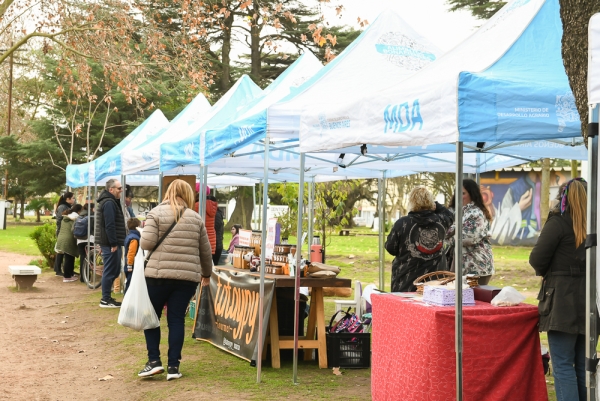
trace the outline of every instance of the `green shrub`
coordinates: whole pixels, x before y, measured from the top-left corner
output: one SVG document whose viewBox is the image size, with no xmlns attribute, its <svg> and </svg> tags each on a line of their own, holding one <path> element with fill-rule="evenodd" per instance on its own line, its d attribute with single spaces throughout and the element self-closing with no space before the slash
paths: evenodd
<svg viewBox="0 0 600 401">
<path fill-rule="evenodd" d="M 54 222 L 50 222 L 36 228 L 30 235 L 36 244 L 40 252 L 50 267 L 54 267 L 55 256 L 55 252 L 56 238 L 55 234 L 56 230 L 56 225 Z"/>
</svg>

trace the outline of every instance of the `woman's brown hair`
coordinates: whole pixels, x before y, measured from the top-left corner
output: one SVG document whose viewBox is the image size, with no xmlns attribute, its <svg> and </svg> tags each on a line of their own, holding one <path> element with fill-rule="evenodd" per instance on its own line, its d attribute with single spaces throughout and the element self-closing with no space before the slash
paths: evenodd
<svg viewBox="0 0 600 401">
<path fill-rule="evenodd" d="M 164 201 L 169 202 L 170 205 L 175 217 L 175 221 L 178 222 L 182 215 L 185 207 L 189 207 L 194 205 L 194 194 L 190 185 L 186 182 L 177 178 L 168 187 L 165 194 Z"/>
<path fill-rule="evenodd" d="M 587 235 L 587 194 L 584 185 L 579 181 L 573 180 L 568 186 L 567 198 L 568 206 L 568 210 L 573 222 L 573 228 L 575 235 L 576 245 L 577 249 L 585 240 Z"/>
</svg>

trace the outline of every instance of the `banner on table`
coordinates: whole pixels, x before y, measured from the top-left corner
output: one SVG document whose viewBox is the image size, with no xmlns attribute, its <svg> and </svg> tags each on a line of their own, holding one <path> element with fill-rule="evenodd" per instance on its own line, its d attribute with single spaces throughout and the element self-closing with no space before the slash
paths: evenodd
<svg viewBox="0 0 600 401">
<path fill-rule="evenodd" d="M 196 339 L 206 341 L 224 350 L 249 361 L 256 360 L 259 337 L 259 278 L 246 274 L 233 275 L 228 271 L 222 270 L 217 272 L 213 271 L 209 288 L 203 286 L 197 320 L 194 332 Z M 274 289 L 274 281 L 265 279 L 264 288 L 263 319 L 263 334 L 266 332 Z"/>
</svg>

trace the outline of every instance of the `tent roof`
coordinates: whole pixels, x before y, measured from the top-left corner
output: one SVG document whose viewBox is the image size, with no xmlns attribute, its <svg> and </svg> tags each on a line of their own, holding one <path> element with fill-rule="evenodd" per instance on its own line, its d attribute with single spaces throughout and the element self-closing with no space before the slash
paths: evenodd
<svg viewBox="0 0 600 401">
<path fill-rule="evenodd" d="M 157 108 L 150 116 L 114 147 L 104 154 L 91 162 L 78 165 L 68 165 L 66 170 L 67 186 L 74 187 L 80 187 L 90 185 L 107 177 L 121 174 L 121 154 L 136 147 L 158 133 L 163 128 L 167 126 L 169 122 L 162 112 Z"/>
<path fill-rule="evenodd" d="M 392 146 L 422 145 L 468 141 L 536 140 L 580 136 L 579 120 L 562 62 L 560 46 L 562 31 L 558 0 L 513 0 L 506 5 L 469 38 L 431 64 L 408 79 L 390 82 L 385 90 L 363 99 L 346 101 L 342 99 L 315 112 L 302 115 L 300 129 L 301 150 L 305 151 L 328 150 L 365 143 Z M 322 119 L 345 122 L 332 126 L 324 126 L 319 123 Z"/>
<path fill-rule="evenodd" d="M 154 169 L 158 168 L 160 147 L 161 143 L 177 141 L 182 138 L 193 123 L 207 120 L 211 114 L 211 105 L 203 94 L 199 94 L 165 127 L 158 132 L 156 136 L 149 138 L 130 152 L 126 152 L 121 155 L 122 167 L 123 174 L 134 174 L 140 171 Z M 218 108 L 218 101 L 214 110 Z"/>
<path fill-rule="evenodd" d="M 194 124 L 186 131 L 186 136 L 181 140 L 164 143 L 160 146 L 160 170 L 165 171 L 176 167 L 180 165 L 195 164 L 200 164 L 200 159 L 199 155 L 201 146 L 201 139 L 205 134 L 206 130 L 212 127 L 221 125 L 229 121 L 249 104 L 262 95 L 263 91 L 246 75 L 243 75 L 229 91 L 214 105 L 209 118 Z"/>
<path fill-rule="evenodd" d="M 374 94 L 388 87 L 391 82 L 403 80 L 438 58 L 442 53 L 439 49 L 418 33 L 394 11 L 388 10 L 381 13 L 373 23 L 337 57 L 299 88 L 281 101 L 269 107 L 269 133 L 271 137 L 298 138 L 301 114 L 309 112 L 318 113 L 324 107 L 342 101 L 346 102 L 361 99 L 370 94 Z"/>
<path fill-rule="evenodd" d="M 265 90 L 263 96 L 257 99 L 227 121 L 218 125 L 214 124 L 206 132 L 205 148 L 203 153 L 201 163 L 207 165 L 227 154 L 265 137 L 267 126 L 267 108 L 283 98 L 310 78 L 323 68 L 321 63 L 311 52 L 305 52 L 274 81 Z"/>
</svg>

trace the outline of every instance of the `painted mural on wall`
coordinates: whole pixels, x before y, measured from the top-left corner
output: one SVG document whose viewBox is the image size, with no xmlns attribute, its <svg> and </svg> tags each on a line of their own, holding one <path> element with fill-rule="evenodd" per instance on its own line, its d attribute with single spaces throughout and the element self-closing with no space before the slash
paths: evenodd
<svg viewBox="0 0 600 401">
<path fill-rule="evenodd" d="M 522 246 L 535 244 L 539 235 L 541 227 L 541 172 L 529 171 L 513 172 L 505 171 L 482 174 L 481 179 L 481 189 L 485 205 L 493 216 L 493 220 L 491 228 L 493 244 Z M 550 171 L 550 200 L 556 196 L 559 186 L 570 179 L 570 172 L 558 171 Z"/>
</svg>

